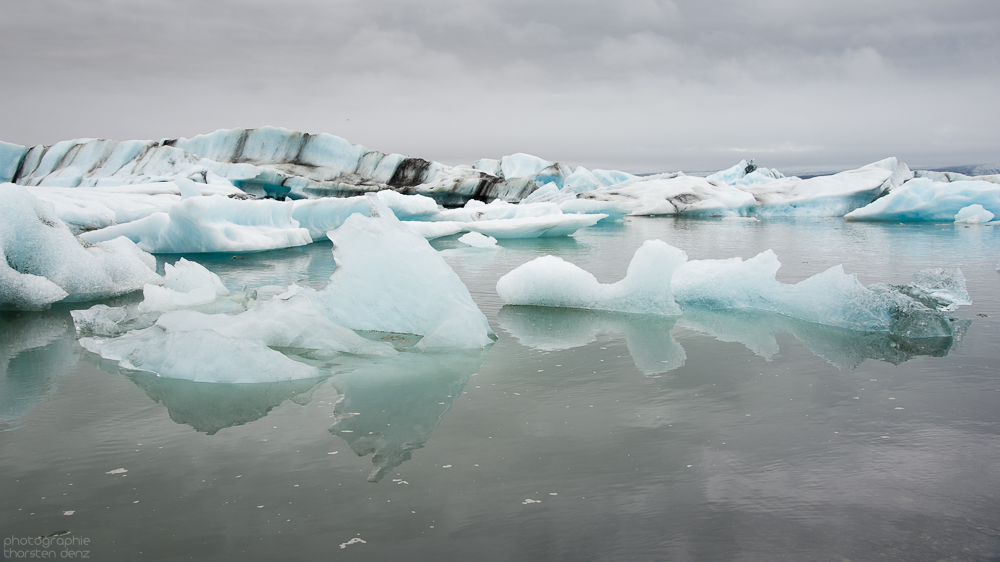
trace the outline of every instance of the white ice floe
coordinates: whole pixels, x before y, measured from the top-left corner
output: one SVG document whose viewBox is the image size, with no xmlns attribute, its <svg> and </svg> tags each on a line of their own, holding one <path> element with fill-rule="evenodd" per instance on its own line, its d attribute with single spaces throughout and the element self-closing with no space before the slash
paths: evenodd
<svg viewBox="0 0 1000 562">
<path fill-rule="evenodd" d="M 84 301 L 120 295 L 137 290 L 147 283 L 157 282 L 160 278 L 155 272 L 155 259 L 125 238 L 113 238 L 94 245 L 82 244 L 55 214 L 51 206 L 35 198 L 22 187 L 10 184 L 0 184 L 0 251 L 5 259 L 0 260 L 0 307 L 33 309 L 44 308 L 57 300 Z"/>
<path fill-rule="evenodd" d="M 907 182 L 883 197 L 864 207 L 844 215 L 849 220 L 896 221 L 954 221 L 959 211 L 977 203 L 987 211 L 994 214 L 1000 213 L 1000 184 L 980 180 L 968 181 L 938 182 L 926 177 L 920 177 Z"/>
<path fill-rule="evenodd" d="M 148 284 L 143 289 L 144 300 L 139 304 L 139 310 L 145 312 L 163 312 L 213 303 L 220 297 L 228 296 L 230 292 L 222 283 L 218 276 L 197 263 L 182 258 L 174 264 L 164 264 L 165 271 L 163 286 Z"/>
<path fill-rule="evenodd" d="M 486 236 L 477 232 L 470 232 L 458 238 L 458 241 L 469 246 L 477 248 L 493 249 L 498 248 L 496 239 L 490 236 Z"/>
<path fill-rule="evenodd" d="M 547 256 L 536 259 L 521 266 L 500 278 L 497 284 L 497 291 L 504 304 L 513 304 L 594 309 L 642 314 L 677 315 L 681 312 L 673 297 L 669 281 L 677 268 L 686 261 L 686 253 L 659 240 L 646 241 L 637 251 L 624 279 L 614 284 L 602 284 L 590 273 L 555 256 Z"/>
<path fill-rule="evenodd" d="M 913 174 L 906 165 L 892 157 L 859 168 L 831 175 L 819 176 L 803 180 L 796 177 L 775 179 L 771 181 L 742 185 L 742 189 L 753 195 L 757 202 L 750 211 L 759 216 L 813 216 L 838 217 L 869 204 L 886 193 L 899 187 L 912 178 Z"/>
<path fill-rule="evenodd" d="M 976 204 L 961 208 L 955 216 L 955 223 L 964 224 L 980 224 L 989 222 L 994 218 L 995 214 L 987 210 L 982 205 Z"/>
<path fill-rule="evenodd" d="M 777 313 L 813 323 L 860 331 L 889 332 L 911 338 L 951 336 L 953 332 L 948 320 L 939 312 L 971 303 L 960 270 L 924 270 L 916 273 L 908 286 L 878 284 L 865 287 L 852 275 L 845 274 L 840 265 L 795 284 L 780 283 L 775 277 L 780 264 L 772 251 L 766 251 L 746 261 L 739 259 L 687 261 L 684 253 L 659 241 L 647 241 L 635 254 L 623 281 L 603 286 L 588 272 L 552 256 L 541 257 L 517 268 L 498 280 L 497 291 L 505 304 L 554 306 L 665 315 L 680 314 L 677 303 L 714 310 L 752 310 Z"/>
<path fill-rule="evenodd" d="M 242 252 L 251 252 L 304 245 L 312 242 L 309 230 L 301 227 L 293 218 L 293 208 L 289 203 L 270 200 L 241 200 L 214 195 L 206 197 L 190 197 L 173 204 L 163 212 L 156 212 L 137 220 L 83 233 L 80 238 L 89 242 L 98 242 L 124 236 L 135 242 L 140 248 L 153 253 Z"/>
<path fill-rule="evenodd" d="M 378 217 L 366 217 L 358 214 L 350 216 L 341 227 L 329 233 L 337 261 L 337 268 L 331 276 L 329 285 L 312 297 L 323 306 L 329 318 L 335 323 L 356 330 L 373 330 L 416 334 L 424 336 L 416 346 L 421 349 L 440 347 L 479 348 L 492 344 L 492 332 L 485 317 L 473 301 L 466 287 L 438 253 L 421 237 L 402 226 L 389 209 L 374 196 L 369 196 Z"/>
</svg>

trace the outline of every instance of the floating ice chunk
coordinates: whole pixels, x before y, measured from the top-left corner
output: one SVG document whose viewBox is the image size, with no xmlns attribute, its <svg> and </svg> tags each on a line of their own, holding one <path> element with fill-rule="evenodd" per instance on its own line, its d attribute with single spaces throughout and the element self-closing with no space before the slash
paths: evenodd
<svg viewBox="0 0 1000 562">
<path fill-rule="evenodd" d="M 553 256 L 541 257 L 521 266 L 500 278 L 497 284 L 497 291 L 504 304 L 548 306 L 603 310 L 644 314 L 667 315 L 680 315 L 680 309 L 674 300 L 669 281 L 675 271 L 687 258 L 684 252 L 658 240 L 647 241 L 637 250 L 624 279 L 614 284 L 600 284 L 593 275 L 574 265 Z"/>
<path fill-rule="evenodd" d="M 121 329 L 120 325 L 128 315 L 127 307 L 110 307 L 101 303 L 85 310 L 74 310 L 70 312 L 78 333 L 110 337 L 119 335 L 125 331 Z"/>
<path fill-rule="evenodd" d="M 742 188 L 752 194 L 758 200 L 751 212 L 761 216 L 841 216 L 869 204 L 888 191 L 896 188 L 914 176 L 908 167 L 894 158 L 888 158 L 856 169 L 825 176 L 818 176 L 804 180 L 794 177 L 777 179 L 771 182 L 743 186 Z"/>
<path fill-rule="evenodd" d="M 845 274 L 840 264 L 796 284 L 783 284 L 774 278 L 781 265 L 774 253 L 769 250 L 745 261 L 738 259 L 692 261 L 679 268 L 671 282 L 676 299 L 684 305 L 695 305 L 715 310 L 728 309 L 744 309 L 774 312 L 809 322 L 860 331 L 889 332 L 909 338 L 948 337 L 954 333 L 947 319 L 896 287 L 885 285 L 864 286 L 852 275 Z"/>
<path fill-rule="evenodd" d="M 152 372 L 164 377 L 202 382 L 237 383 L 255 383 L 314 378 L 320 374 L 317 368 L 295 361 L 268 347 L 261 341 L 226 337 L 213 330 L 201 329 L 169 333 L 157 325 L 143 330 L 133 331 L 117 338 L 81 338 L 79 342 L 85 349 L 117 362 L 121 368 Z"/>
<path fill-rule="evenodd" d="M 313 242 L 308 229 L 300 227 L 292 217 L 293 207 L 283 202 L 268 200 L 238 200 L 215 195 L 208 197 L 191 197 L 171 206 L 166 212 L 159 212 L 129 223 L 115 225 L 82 234 L 81 238 L 89 242 L 98 242 L 125 235 L 146 251 L 157 253 L 250 252 L 304 245 Z"/>
<path fill-rule="evenodd" d="M 963 278 L 959 270 L 925 270 L 916 274 L 912 283 L 904 287 L 885 285 L 864 286 L 838 266 L 795 284 L 779 283 L 774 276 L 781 265 L 772 251 L 768 250 L 751 259 L 705 260 L 686 262 L 684 253 L 659 241 L 647 241 L 634 255 L 625 279 L 613 285 L 600 285 L 591 274 L 552 256 L 541 257 L 517 268 L 498 280 L 497 291 L 505 304 L 569 307 L 668 315 L 678 315 L 677 303 L 717 310 L 753 310 L 777 313 L 809 322 L 860 331 L 887 332 L 911 339 L 953 336 L 955 332 L 948 319 L 938 311 L 969 302 Z"/>
<path fill-rule="evenodd" d="M 458 241 L 473 247 L 480 248 L 494 249 L 498 247 L 496 238 L 490 236 L 486 236 L 477 232 L 470 232 L 458 238 Z"/>
<path fill-rule="evenodd" d="M 164 286 L 146 285 L 143 289 L 144 299 L 138 309 L 143 312 L 157 311 L 162 312 L 208 304 L 219 298 L 230 294 L 229 290 L 224 286 L 218 276 L 197 263 L 182 258 L 174 264 L 165 264 Z"/>
<path fill-rule="evenodd" d="M 147 216 L 158 211 L 166 212 L 171 206 L 181 200 L 181 191 L 175 181 L 118 186 L 61 188 L 47 187 L 31 187 L 27 190 L 38 198 L 53 204 L 56 216 L 78 231 L 93 230 L 114 224 L 130 222 Z M 230 184 L 225 186 L 199 184 L 197 188 L 202 195 L 222 195 L 243 194 Z"/>
<path fill-rule="evenodd" d="M 960 269 L 950 269 L 936 268 L 917 271 L 912 276 L 909 284 L 899 288 L 902 292 L 931 308 L 943 311 L 955 310 L 960 306 L 971 305 L 972 301 L 966 287 L 965 279 Z"/>
<path fill-rule="evenodd" d="M 325 238 L 328 231 L 338 228 L 352 214 L 359 213 L 367 215 L 370 211 L 370 205 L 364 196 L 343 198 L 331 197 L 316 199 L 297 200 L 292 202 L 292 218 L 302 227 L 308 229 L 312 241 L 317 241 Z"/>
<path fill-rule="evenodd" d="M 144 284 L 160 280 L 155 271 L 155 259 L 124 238 L 110 239 L 95 245 L 84 246 L 55 215 L 51 206 L 35 198 L 22 187 L 4 183 L 0 188 L 0 250 L 5 259 L 0 260 L 0 306 L 30 309 L 38 309 L 60 300 L 83 301 L 120 295 L 137 290 Z"/>
<path fill-rule="evenodd" d="M 962 209 L 974 204 L 980 205 L 987 211 L 995 214 L 1000 212 L 1000 185 L 991 182 L 977 181 L 936 182 L 926 178 L 916 178 L 893 190 L 887 195 L 864 207 L 848 213 L 845 218 L 849 220 L 894 221 L 953 221 Z"/>
<path fill-rule="evenodd" d="M 641 204 L 636 201 L 611 201 L 581 197 L 577 197 L 559 202 L 559 207 L 564 213 L 587 214 L 603 214 L 607 216 L 600 222 L 610 222 L 622 220 L 624 216 L 629 214 L 636 210 Z"/>
<path fill-rule="evenodd" d="M 436 221 L 432 222 L 426 221 L 406 221 L 401 223 L 406 228 L 412 232 L 428 240 L 456 234 L 464 230 L 464 223 L 449 221 Z"/>
<path fill-rule="evenodd" d="M 326 289 L 315 294 L 332 322 L 352 329 L 399 332 L 422 335 L 418 348 L 450 347 L 479 348 L 492 344 L 488 321 L 473 301 L 465 285 L 427 241 L 402 226 L 389 209 L 374 196 L 369 196 L 373 209 L 380 216 L 372 218 L 356 214 L 348 218 L 342 226 L 328 234 L 333 243 L 337 266 Z"/>
<path fill-rule="evenodd" d="M 964 224 L 979 224 L 991 221 L 995 215 L 991 212 L 987 210 L 981 205 L 976 204 L 961 208 L 955 216 L 955 223 Z"/>
<path fill-rule="evenodd" d="M 502 239 L 567 236 L 582 228 L 592 226 L 608 216 L 604 214 L 577 215 L 573 214 L 553 214 L 543 216 L 490 220 L 486 220 L 463 223 L 463 229 Z"/>
</svg>

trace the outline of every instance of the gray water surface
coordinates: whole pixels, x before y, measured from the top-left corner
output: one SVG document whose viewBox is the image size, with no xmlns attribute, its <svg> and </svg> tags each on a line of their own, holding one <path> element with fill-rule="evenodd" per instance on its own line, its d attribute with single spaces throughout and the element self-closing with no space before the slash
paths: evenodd
<svg viewBox="0 0 1000 562">
<path fill-rule="evenodd" d="M 0 534 L 6 539 L 38 537 L 87 539 L 91 560 L 468 560 L 1000 560 L 1000 272 L 1000 239 L 994 228 L 928 224 L 858 224 L 836 219 L 741 221 L 636 218 L 558 239 L 503 241 L 498 251 L 465 248 L 453 238 L 433 242 L 467 285 L 500 339 L 486 352 L 403 354 L 319 379 L 263 385 L 218 385 L 172 380 L 122 370 L 77 346 L 68 310 L 0 314 Z M 877 334 L 861 334 L 759 313 L 688 310 L 679 318 L 658 319 L 589 311 L 501 306 L 494 287 L 499 276 L 540 255 L 557 254 L 609 282 L 621 279 L 636 247 L 655 237 L 685 250 L 691 259 L 749 257 L 770 247 L 783 263 L 778 280 L 793 283 L 840 263 L 864 282 L 906 283 L 913 272 L 926 267 L 962 267 L 974 304 L 953 314 L 965 326 L 962 338 L 908 342 Z M 231 289 L 297 282 L 321 288 L 334 268 L 329 242 L 235 259 L 230 255 L 186 256 L 217 272 Z"/>
</svg>

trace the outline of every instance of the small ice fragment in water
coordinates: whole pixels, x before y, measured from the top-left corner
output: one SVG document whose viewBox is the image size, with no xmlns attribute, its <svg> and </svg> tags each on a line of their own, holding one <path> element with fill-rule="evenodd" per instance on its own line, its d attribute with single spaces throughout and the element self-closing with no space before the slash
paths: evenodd
<svg viewBox="0 0 1000 562">
<path fill-rule="evenodd" d="M 106 474 L 123 474 L 128 472 L 127 469 L 121 468 L 119 468 L 106 472 Z"/>
<path fill-rule="evenodd" d="M 328 452 L 327 454 L 329 455 L 333 455 L 338 454 L 338 451 L 334 451 L 332 452 Z"/>
<path fill-rule="evenodd" d="M 689 465 L 691 464 L 687 465 L 688 468 L 692 467 L 694 465 Z"/>
<path fill-rule="evenodd" d="M 64 511 L 63 514 L 65 516 L 69 516 L 74 514 L 76 512 L 71 510 L 72 511 Z"/>
<path fill-rule="evenodd" d="M 905 408 L 901 407 L 896 407 L 895 410 L 902 410 Z"/>
<path fill-rule="evenodd" d="M 262 505 L 260 505 L 255 507 L 259 508 L 263 508 L 264 506 Z"/>
<path fill-rule="evenodd" d="M 443 465 L 442 468 L 450 468 L 453 466 L 449 464 L 450 465 Z"/>
<path fill-rule="evenodd" d="M 541 503 L 541 500 L 535 500 L 528 498 L 530 499 L 525 499 L 522 503 L 522 505 L 525 505 L 537 503 Z"/>
<path fill-rule="evenodd" d="M 480 248 L 497 248 L 497 239 L 491 236 L 487 236 L 477 232 L 470 232 L 458 238 L 458 241 L 473 247 Z"/>
<path fill-rule="evenodd" d="M 355 537 L 346 542 L 339 545 L 341 549 L 345 548 L 349 545 L 361 543 L 359 544 L 366 544 L 366 541 L 363 540 L 357 537 Z"/>
<path fill-rule="evenodd" d="M 559 494 L 557 493 L 549 493 L 550 496 L 556 496 Z"/>
</svg>

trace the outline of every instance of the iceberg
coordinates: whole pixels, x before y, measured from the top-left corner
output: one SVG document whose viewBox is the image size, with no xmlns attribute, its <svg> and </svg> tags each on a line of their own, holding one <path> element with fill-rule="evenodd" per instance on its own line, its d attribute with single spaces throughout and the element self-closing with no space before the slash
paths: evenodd
<svg viewBox="0 0 1000 562">
<path fill-rule="evenodd" d="M 458 238 L 458 241 L 462 243 L 475 248 L 494 249 L 498 248 L 496 238 L 483 235 L 477 232 L 470 232 Z"/>
<path fill-rule="evenodd" d="M 981 205 L 976 204 L 961 208 L 955 216 L 955 223 L 960 224 L 975 224 L 986 223 L 992 220 L 995 216 L 992 212 L 988 211 Z"/>
<path fill-rule="evenodd" d="M 121 295 L 138 290 L 145 284 L 159 282 L 159 277 L 155 272 L 155 259 L 125 238 L 112 237 L 95 244 L 82 243 L 55 214 L 50 206 L 34 197 L 22 187 L 4 183 L 0 188 L 0 248 L 5 259 L 0 260 L 0 307 L 42 309 L 57 301 L 85 301 Z"/>
<path fill-rule="evenodd" d="M 812 323 L 859 331 L 888 332 L 910 339 L 953 336 L 951 320 L 942 313 L 971 302 L 960 270 L 924 270 L 916 273 L 908 286 L 877 284 L 865 287 L 839 265 L 796 284 L 780 283 L 775 277 L 781 263 L 770 249 L 744 262 L 741 258 L 689 261 L 683 252 L 660 241 L 647 241 L 637 250 L 624 280 L 604 286 L 587 272 L 554 256 L 542 257 L 522 265 L 500 278 L 497 284 L 498 295 L 505 304 L 566 307 L 645 314 L 680 315 L 680 304 L 715 310 L 752 310 L 780 314 Z"/>
<path fill-rule="evenodd" d="M 331 196 L 352 196 L 386 189 L 427 195 L 444 204 L 461 204 L 470 199 L 503 199 L 517 201 L 535 189 L 536 185 L 530 178 L 505 178 L 466 166 L 453 167 L 422 159 L 373 151 L 332 135 L 302 133 L 274 127 L 255 129 L 225 129 L 189 138 L 121 141 L 102 139 L 79 139 L 59 142 L 51 146 L 24 147 L 5 143 L 0 148 L 0 177 L 25 186 L 62 187 L 101 187 L 169 181 L 179 178 L 188 178 L 201 183 L 215 183 L 233 186 L 260 197 L 287 198 L 309 198 Z"/>
<path fill-rule="evenodd" d="M 443 348 L 486 349 L 495 337 L 464 284 L 425 239 L 404 227 L 374 193 L 368 198 L 374 217 L 352 214 L 340 228 L 330 232 L 337 265 L 326 288 L 319 291 L 294 285 L 232 296 L 219 278 L 201 265 L 184 259 L 165 265 L 164 286 L 146 285 L 143 302 L 133 308 L 100 305 L 72 313 L 84 348 L 118 364 L 123 369 L 152 372 L 164 377 L 201 382 L 238 383 L 273 382 L 321 377 L 335 365 L 312 365 L 345 354 L 357 357 L 392 357 L 399 353 L 392 345 L 360 336 L 354 330 L 386 335 L 383 339 L 415 342 L 415 351 Z M 228 370 L 225 356 L 237 354 Z M 184 348 L 183 357 L 171 357 Z"/>
<path fill-rule="evenodd" d="M 775 179 L 765 182 L 742 185 L 742 189 L 753 195 L 757 202 L 750 211 L 757 216 L 808 216 L 839 217 L 869 204 L 913 178 L 913 174 L 906 165 L 895 158 L 888 158 L 859 168 L 826 176 L 818 176 L 803 180 L 796 177 Z"/>
<path fill-rule="evenodd" d="M 666 316 L 680 315 L 681 311 L 674 299 L 669 281 L 676 271 L 687 259 L 685 252 L 658 240 L 651 240 L 644 243 L 635 253 L 624 279 L 614 284 L 600 284 L 592 274 L 555 256 L 540 257 L 519 267 L 500 278 L 497 284 L 497 292 L 504 304 L 578 308 Z"/>
<path fill-rule="evenodd" d="M 28 191 L 37 198 L 52 204 L 56 215 L 77 233 L 141 219 L 155 212 L 165 212 L 174 204 L 181 201 L 183 195 L 179 184 L 184 183 L 188 186 L 187 190 L 195 189 L 197 195 L 221 195 L 233 198 L 244 193 L 233 186 L 201 184 L 178 179 L 174 181 L 109 187 L 72 188 L 50 187 L 27 187 Z"/>
<path fill-rule="evenodd" d="M 463 348 L 481 348 L 491 345 L 493 335 L 486 318 L 473 301 L 467 288 L 439 254 L 424 238 L 407 229 L 377 197 L 372 195 L 368 197 L 376 217 L 368 217 L 358 214 L 350 216 L 341 227 L 327 234 L 334 244 L 337 267 L 324 290 L 310 293 L 312 299 L 322 306 L 332 322 L 352 329 L 407 333 L 423 336 L 417 345 L 418 349 L 442 347 Z"/>
<path fill-rule="evenodd" d="M 133 241 L 143 250 L 154 253 L 241 252 L 252 252 L 305 245 L 313 241 L 308 229 L 300 227 L 298 222 L 293 219 L 293 207 L 283 202 L 268 200 L 241 200 L 214 195 L 187 198 L 173 204 L 164 212 L 156 212 L 137 220 L 83 233 L 80 238 L 92 244 L 123 236 Z"/>
<path fill-rule="evenodd" d="M 975 204 L 982 206 L 984 210 L 994 214 L 1000 213 L 1000 184 L 981 180 L 944 182 L 933 180 L 927 177 L 920 177 L 907 182 L 869 205 L 845 214 L 847 220 L 888 221 L 930 221 L 953 222 L 962 209 Z"/>
</svg>

